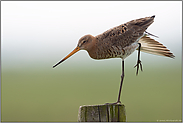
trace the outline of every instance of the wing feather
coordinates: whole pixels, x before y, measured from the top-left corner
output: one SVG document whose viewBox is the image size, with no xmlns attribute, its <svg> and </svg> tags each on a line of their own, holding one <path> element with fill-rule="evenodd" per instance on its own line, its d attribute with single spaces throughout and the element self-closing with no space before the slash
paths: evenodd
<svg viewBox="0 0 183 123">
<path fill-rule="evenodd" d="M 157 41 L 154 41 L 156 40 L 150 38 L 150 37 L 145 36 L 143 37 L 139 40 L 139 43 L 141 43 L 141 51 L 144 52 L 157 55 L 164 56 L 172 58 L 176 57 L 172 54 L 174 53 L 171 53 L 169 49 L 162 44 Z"/>
</svg>

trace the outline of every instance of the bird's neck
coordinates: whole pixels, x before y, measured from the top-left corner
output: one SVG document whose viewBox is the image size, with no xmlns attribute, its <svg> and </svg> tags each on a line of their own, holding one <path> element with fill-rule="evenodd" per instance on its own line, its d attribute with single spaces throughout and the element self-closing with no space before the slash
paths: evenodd
<svg viewBox="0 0 183 123">
<path fill-rule="evenodd" d="M 92 42 L 93 43 L 89 46 L 91 47 L 88 47 L 87 51 L 91 58 L 96 59 L 97 59 L 97 51 L 96 53 L 97 49 L 97 43 L 96 45 L 97 41 L 97 40 L 94 36 Z"/>
</svg>

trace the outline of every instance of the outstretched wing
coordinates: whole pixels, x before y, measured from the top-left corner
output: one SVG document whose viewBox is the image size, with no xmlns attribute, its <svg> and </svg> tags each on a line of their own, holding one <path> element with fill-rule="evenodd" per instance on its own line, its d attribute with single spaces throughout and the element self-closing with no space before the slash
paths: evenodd
<svg viewBox="0 0 183 123">
<path fill-rule="evenodd" d="M 164 56 L 172 58 L 176 57 L 172 54 L 174 53 L 169 52 L 171 51 L 166 48 L 168 47 L 166 47 L 162 44 L 157 41 L 154 41 L 156 40 L 150 38 L 150 37 L 145 36 L 143 37 L 139 40 L 139 43 L 141 43 L 141 48 L 139 49 L 143 52 L 144 52 L 157 55 Z"/>
</svg>

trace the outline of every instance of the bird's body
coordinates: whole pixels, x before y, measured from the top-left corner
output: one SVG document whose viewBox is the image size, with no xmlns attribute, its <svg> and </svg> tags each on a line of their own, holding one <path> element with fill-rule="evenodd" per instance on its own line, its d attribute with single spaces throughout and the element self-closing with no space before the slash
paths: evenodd
<svg viewBox="0 0 183 123">
<path fill-rule="evenodd" d="M 80 38 L 77 47 L 69 54 L 63 59 L 55 65 L 52 67 L 56 67 L 56 66 L 61 63 L 75 53 L 80 50 L 86 50 L 89 54 L 91 58 L 99 60 L 100 59 L 117 58 L 121 58 L 122 60 L 122 72 L 120 89 L 117 103 L 120 102 L 120 96 L 122 85 L 124 74 L 124 59 L 136 50 L 138 49 L 139 50 L 137 64 L 137 75 L 138 73 L 139 63 L 142 71 L 142 67 L 140 59 L 140 51 L 141 51 L 153 54 L 164 56 L 173 58 L 174 56 L 167 48 L 160 43 L 146 36 L 146 30 L 154 21 L 155 16 L 150 16 L 152 17 L 147 17 L 134 20 L 130 21 L 126 23 L 110 29 L 101 34 L 94 36 L 90 35 L 86 35 Z"/>
<path fill-rule="evenodd" d="M 138 48 L 138 41 L 144 34 L 144 32 L 147 28 L 153 21 L 154 20 L 154 16 L 152 17 L 148 17 L 135 20 L 131 21 L 113 28 L 108 30 L 101 34 L 96 36 L 86 35 L 79 40 L 81 41 L 91 37 L 92 41 L 92 44 L 89 45 L 93 45 L 92 48 L 86 48 L 91 58 L 98 59 L 116 58 L 120 58 L 124 59 L 134 51 Z M 143 26 L 139 26 L 142 25 L 143 23 Z"/>
</svg>

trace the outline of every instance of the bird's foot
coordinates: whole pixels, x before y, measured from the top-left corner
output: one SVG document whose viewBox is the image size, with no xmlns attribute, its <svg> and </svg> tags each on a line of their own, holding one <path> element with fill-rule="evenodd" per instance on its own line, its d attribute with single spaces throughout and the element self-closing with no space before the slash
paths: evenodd
<svg viewBox="0 0 183 123">
<path fill-rule="evenodd" d="M 135 64 L 134 68 L 137 67 L 136 75 L 138 75 L 139 67 L 139 63 L 140 65 L 141 71 L 143 71 L 141 62 L 142 61 L 138 60 L 136 66 Z"/>
<path fill-rule="evenodd" d="M 114 103 L 106 103 L 103 105 L 110 105 L 121 104 L 121 101 L 118 101 Z"/>
</svg>

